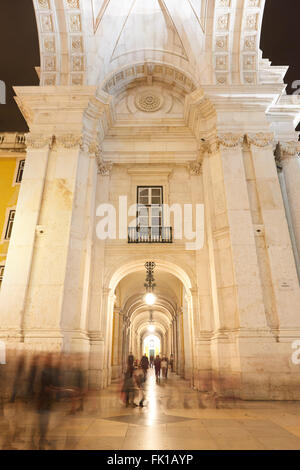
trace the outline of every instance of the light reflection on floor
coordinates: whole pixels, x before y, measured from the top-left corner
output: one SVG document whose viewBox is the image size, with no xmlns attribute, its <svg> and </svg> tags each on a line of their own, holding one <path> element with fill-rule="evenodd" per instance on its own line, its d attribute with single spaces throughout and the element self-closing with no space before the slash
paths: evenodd
<svg viewBox="0 0 300 470">
<path fill-rule="evenodd" d="M 73 416 L 69 415 L 68 404 L 60 403 L 56 406 L 52 414 L 48 436 L 49 448 L 63 449 L 126 450 L 144 449 L 157 450 L 180 449 L 184 450 L 253 449 L 300 449 L 300 402 L 244 402 L 225 400 L 218 400 L 213 396 L 193 391 L 185 381 L 172 374 L 167 380 L 163 379 L 156 385 L 154 371 L 150 369 L 146 390 L 145 408 L 126 408 L 120 397 L 120 384 L 116 383 L 91 397 L 86 404 L 84 411 Z M 29 409 L 18 408 L 16 414 L 7 403 L 4 416 L 0 418 L 0 442 L 2 448 L 12 424 L 18 422 L 18 433 L 11 447 L 17 449 L 32 449 L 31 437 L 37 418 Z M 135 397 L 138 404 L 139 397 Z"/>
<path fill-rule="evenodd" d="M 147 411 L 147 422 L 148 426 L 152 426 L 154 424 L 154 420 L 158 418 L 157 401 L 156 386 L 157 388 L 155 376 L 153 369 L 148 372 L 148 378 L 146 388 L 146 397 L 147 401 L 146 402 L 148 410 Z"/>
</svg>

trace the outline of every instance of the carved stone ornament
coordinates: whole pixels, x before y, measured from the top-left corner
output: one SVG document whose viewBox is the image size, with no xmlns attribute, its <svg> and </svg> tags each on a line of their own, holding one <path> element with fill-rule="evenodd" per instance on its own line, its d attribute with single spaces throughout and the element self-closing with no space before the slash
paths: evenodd
<svg viewBox="0 0 300 470">
<path fill-rule="evenodd" d="M 274 142 L 274 134 L 272 133 L 258 133 L 254 134 L 247 134 L 247 141 L 249 145 L 252 145 L 256 147 L 263 148 L 270 146 L 273 146 Z"/>
<path fill-rule="evenodd" d="M 199 143 L 198 154 L 198 161 L 200 161 L 204 158 L 205 154 L 211 155 L 219 150 L 219 142 L 215 135 L 211 137 L 207 139 L 201 139 L 201 142 Z"/>
<path fill-rule="evenodd" d="M 200 175 L 202 170 L 202 166 L 201 162 L 195 161 L 197 162 L 191 162 L 189 166 L 190 171 L 192 175 L 198 176 Z"/>
<path fill-rule="evenodd" d="M 102 161 L 97 160 L 98 170 L 98 174 L 102 175 L 103 176 L 109 176 L 113 166 L 114 165 L 110 162 L 105 163 L 101 160 Z"/>
<path fill-rule="evenodd" d="M 53 136 L 46 135 L 40 134 L 34 134 L 30 133 L 26 135 L 26 145 L 28 149 L 36 149 L 51 148 L 53 143 Z"/>
<path fill-rule="evenodd" d="M 218 137 L 218 144 L 221 146 L 228 148 L 234 148 L 242 146 L 244 138 L 243 134 L 225 133 L 227 134 L 220 134 Z"/>
<path fill-rule="evenodd" d="M 300 142 L 298 141 L 291 141 L 287 142 L 280 142 L 281 156 L 281 160 L 293 158 L 297 158 L 299 157 L 300 149 Z"/>
<path fill-rule="evenodd" d="M 102 175 L 103 176 L 109 176 L 113 166 L 114 165 L 110 162 L 104 162 L 103 160 L 102 151 L 101 147 L 98 142 L 94 142 L 90 144 L 89 149 L 89 153 L 90 155 L 95 157 L 97 163 L 98 169 L 98 174 Z"/>
<path fill-rule="evenodd" d="M 82 139 L 81 135 L 70 134 L 66 134 L 64 135 L 60 135 L 55 137 L 55 141 L 57 146 L 62 148 L 69 149 L 75 148 L 81 146 L 82 140 Z"/>
<path fill-rule="evenodd" d="M 146 92 L 136 97 L 135 102 L 137 108 L 144 112 L 154 112 L 158 111 L 161 107 L 163 103 L 162 98 L 159 96 L 151 92 Z"/>
</svg>

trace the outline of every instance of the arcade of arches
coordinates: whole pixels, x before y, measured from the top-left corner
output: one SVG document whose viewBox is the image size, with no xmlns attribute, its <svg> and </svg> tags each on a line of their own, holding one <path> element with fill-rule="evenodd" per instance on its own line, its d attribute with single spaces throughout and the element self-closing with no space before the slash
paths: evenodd
<svg viewBox="0 0 300 470">
<path fill-rule="evenodd" d="M 151 313 L 161 354 L 174 355 L 175 371 L 195 389 L 245 399 L 300 399 L 300 370 L 293 360 L 293 343 L 300 340 L 300 263 L 300 173 L 298 133 L 294 130 L 300 120 L 300 97 L 286 95 L 283 80 L 287 67 L 272 66 L 258 48 L 265 0 L 91 0 L 34 0 L 41 49 L 40 87 L 15 87 L 17 103 L 31 129 L 26 138 L 26 163 L 0 293 L 0 339 L 12 346 L 24 349 L 87 352 L 90 385 L 103 389 L 123 374 L 129 351 L 137 357 L 143 355 Z M 170 205 L 190 206 L 194 209 L 186 214 L 184 224 L 195 221 L 196 205 L 204 206 L 204 243 L 191 245 L 195 240 L 179 238 L 173 216 L 167 225 L 155 213 L 155 205 L 162 203 Z M 156 302 L 150 309 L 144 302 L 146 261 L 155 261 Z M 126 209 L 137 203 L 137 194 L 154 197 L 145 214 L 140 215 L 141 226 L 130 224 L 136 212 Z M 110 227 L 114 236 L 106 239 L 99 232 L 104 208 L 116 217 Z M 138 192 L 138 188 L 160 188 L 159 203 L 155 192 Z"/>
</svg>

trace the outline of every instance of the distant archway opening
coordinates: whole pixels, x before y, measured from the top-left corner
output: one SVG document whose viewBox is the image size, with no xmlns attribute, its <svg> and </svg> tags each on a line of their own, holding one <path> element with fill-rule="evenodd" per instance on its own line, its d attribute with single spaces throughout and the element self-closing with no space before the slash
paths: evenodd
<svg viewBox="0 0 300 470">
<path fill-rule="evenodd" d="M 156 357 L 156 356 L 161 354 L 161 341 L 157 336 L 153 335 L 148 335 L 144 340 L 143 350 L 143 354 L 146 354 L 149 359 L 151 356 Z"/>
</svg>

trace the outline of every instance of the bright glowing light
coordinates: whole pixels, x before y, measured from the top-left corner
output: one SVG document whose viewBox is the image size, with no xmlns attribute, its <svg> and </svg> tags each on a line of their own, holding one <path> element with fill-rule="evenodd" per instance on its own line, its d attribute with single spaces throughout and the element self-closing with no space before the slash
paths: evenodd
<svg viewBox="0 0 300 470">
<path fill-rule="evenodd" d="M 156 300 L 156 296 L 152 293 L 150 292 L 146 294 L 144 299 L 147 305 L 154 305 L 154 304 Z"/>
<path fill-rule="evenodd" d="M 155 326 L 153 325 L 149 325 L 148 327 L 148 331 L 152 333 L 155 331 Z"/>
</svg>

